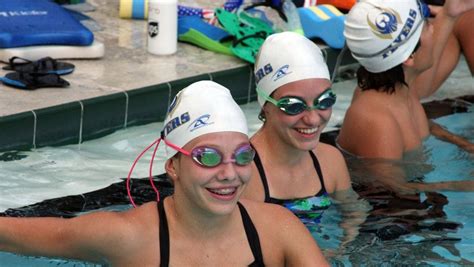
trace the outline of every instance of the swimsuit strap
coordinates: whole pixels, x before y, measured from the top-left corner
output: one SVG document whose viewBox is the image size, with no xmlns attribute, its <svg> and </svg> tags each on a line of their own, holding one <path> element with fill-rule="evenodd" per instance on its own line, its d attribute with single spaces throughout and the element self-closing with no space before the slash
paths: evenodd
<svg viewBox="0 0 474 267">
<path fill-rule="evenodd" d="M 321 185 L 321 189 L 318 193 L 317 195 L 321 195 L 322 193 L 327 192 L 325 186 L 322 171 L 318 160 L 316 156 L 313 151 L 309 151 L 312 159 L 313 160 L 313 164 L 316 170 L 319 177 L 319 178 Z"/>
<path fill-rule="evenodd" d="M 249 244 L 250 247 L 255 260 L 254 261 L 250 266 L 264 266 L 262 252 L 258 235 L 258 233 L 251 219 L 244 206 L 239 202 L 237 202 L 240 211 L 244 227 Z"/>
<path fill-rule="evenodd" d="M 270 195 L 268 183 L 266 175 L 264 170 L 263 165 L 256 149 L 252 146 L 255 152 L 254 162 L 256 166 L 259 173 L 264 190 L 264 202 L 267 203 L 278 203 L 280 200 L 272 198 Z M 315 195 L 317 196 L 321 195 L 326 192 L 327 192 L 325 186 L 322 171 L 318 160 L 316 156 L 313 151 L 310 150 L 309 152 L 313 162 L 314 167 L 318 175 L 321 185 L 321 190 Z"/>
<path fill-rule="evenodd" d="M 165 267 L 169 266 L 169 258 L 170 254 L 169 247 L 170 243 L 169 238 L 169 232 L 167 220 L 165 211 L 164 206 L 164 199 L 160 200 L 157 205 L 158 206 L 159 222 L 159 230 L 160 252 L 160 267 Z"/>
<path fill-rule="evenodd" d="M 255 151 L 254 162 L 258 170 L 264 190 L 264 202 L 269 203 L 270 199 L 269 189 L 267 180 L 263 166 L 263 165 L 257 151 L 253 145 L 252 146 L 252 147 L 254 150 Z"/>
</svg>

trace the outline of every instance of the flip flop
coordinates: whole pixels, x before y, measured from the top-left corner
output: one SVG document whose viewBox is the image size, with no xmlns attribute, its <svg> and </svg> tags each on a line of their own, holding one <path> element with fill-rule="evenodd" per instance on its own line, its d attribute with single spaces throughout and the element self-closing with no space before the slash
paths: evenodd
<svg viewBox="0 0 474 267">
<path fill-rule="evenodd" d="M 12 72 L 6 74 L 5 77 L 0 77 L 0 80 L 6 85 L 22 89 L 29 90 L 34 90 L 39 88 L 50 87 L 66 87 L 70 85 L 69 82 L 63 79 L 57 74 L 41 74 L 21 72 Z"/>
<path fill-rule="evenodd" d="M 75 66 L 72 64 L 64 62 L 60 62 L 50 57 L 42 58 L 36 61 L 32 61 L 27 59 L 15 56 L 9 59 L 9 62 L 7 66 L 3 67 L 4 70 L 12 70 L 20 72 L 34 73 L 39 74 L 52 74 L 63 75 L 71 73 L 74 71 Z"/>
<path fill-rule="evenodd" d="M 319 38 L 323 40 L 326 44 L 332 48 L 341 49 L 344 47 L 345 42 L 345 38 L 343 34 L 344 29 L 345 15 L 341 13 L 338 9 L 330 5 L 318 5 L 305 8 L 298 8 L 298 11 L 305 36 L 310 39 Z"/>
<path fill-rule="evenodd" d="M 234 55 L 230 48 L 231 44 L 232 37 L 225 31 L 217 27 L 205 22 L 204 20 L 197 16 L 183 16 L 178 18 L 178 40 L 183 42 L 187 42 L 208 50 L 229 55 Z"/>
</svg>

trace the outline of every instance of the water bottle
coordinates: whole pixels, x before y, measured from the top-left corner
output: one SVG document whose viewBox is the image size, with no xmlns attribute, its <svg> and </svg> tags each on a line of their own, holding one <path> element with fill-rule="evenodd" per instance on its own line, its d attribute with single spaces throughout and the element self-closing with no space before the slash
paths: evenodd
<svg viewBox="0 0 474 267">
<path fill-rule="evenodd" d="M 177 49 L 177 33 L 178 29 L 177 20 L 177 0 L 148 0 L 148 28 L 147 49 L 149 53 L 157 55 L 169 55 L 175 53 Z"/>
<path fill-rule="evenodd" d="M 287 31 L 291 31 L 304 35 L 303 29 L 301 23 L 299 15 L 297 8 L 293 2 L 294 1 L 288 0 L 284 0 L 282 6 L 283 13 L 284 13 L 287 18 L 287 24 L 286 22 L 287 27 Z"/>
</svg>

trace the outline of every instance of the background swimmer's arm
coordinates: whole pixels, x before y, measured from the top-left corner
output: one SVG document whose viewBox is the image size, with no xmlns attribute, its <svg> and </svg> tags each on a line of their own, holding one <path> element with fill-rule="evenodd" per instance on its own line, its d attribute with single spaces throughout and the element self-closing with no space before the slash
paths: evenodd
<svg viewBox="0 0 474 267">
<path fill-rule="evenodd" d="M 431 120 L 429 122 L 430 132 L 432 135 L 439 139 L 456 145 L 462 149 L 466 150 L 467 152 L 474 153 L 474 144 L 470 142 L 466 139 L 458 135 L 452 133 L 447 130 L 435 122 Z"/>
<path fill-rule="evenodd" d="M 436 40 L 430 40 L 430 42 L 435 42 L 431 56 L 433 60 L 433 66 L 419 75 L 415 79 L 410 85 L 410 88 L 414 88 L 419 99 L 427 97 L 434 93 L 439 87 L 441 81 L 447 77 L 446 74 L 450 70 L 445 68 L 445 64 L 450 64 L 449 62 L 457 61 L 459 54 L 452 54 L 451 50 L 455 50 L 456 45 L 453 41 L 452 34 L 457 17 L 474 7 L 474 1 L 470 0 L 447 0 L 443 8 L 436 12 L 436 16 L 432 23 L 434 30 L 433 36 Z M 446 58 L 442 56 L 450 56 Z"/>
<path fill-rule="evenodd" d="M 419 191 L 457 191 L 470 192 L 474 191 L 474 181 L 469 180 L 467 181 L 448 181 L 444 182 L 428 183 L 410 183 L 411 186 Z"/>
</svg>

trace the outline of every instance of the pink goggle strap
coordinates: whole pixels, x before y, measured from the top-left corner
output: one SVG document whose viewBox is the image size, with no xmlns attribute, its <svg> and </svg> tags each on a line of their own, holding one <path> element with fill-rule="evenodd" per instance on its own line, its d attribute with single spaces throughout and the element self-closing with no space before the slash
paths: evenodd
<svg viewBox="0 0 474 267">
<path fill-rule="evenodd" d="M 169 142 L 163 138 L 159 138 L 144 149 L 138 156 L 134 161 L 130 170 L 128 174 L 126 182 L 127 194 L 133 207 L 136 207 L 136 205 L 131 194 L 131 185 L 130 187 L 131 176 L 136 165 L 139 160 L 151 147 L 155 145 L 155 147 L 150 161 L 149 174 L 149 180 L 151 185 L 157 196 L 157 201 L 160 201 L 160 196 L 159 191 L 156 187 L 153 180 L 153 165 L 154 159 L 156 155 L 157 150 L 162 139 L 166 145 L 177 151 L 189 156 L 191 153 Z"/>
<path fill-rule="evenodd" d="M 152 146 L 156 144 L 156 145 L 153 156 L 151 160 L 150 170 L 150 174 L 151 176 L 152 169 L 151 171 L 154 156 L 155 156 L 156 149 L 157 149 L 161 140 L 161 138 L 159 138 L 156 140 L 142 151 L 134 161 L 128 174 L 126 182 L 126 187 L 128 196 L 133 207 L 136 207 L 136 205 L 131 194 L 130 182 L 133 171 L 138 161 Z M 150 179 L 153 188 L 157 194 L 157 198 L 159 199 L 159 193 L 154 184 L 151 177 L 150 175 Z"/>
</svg>

